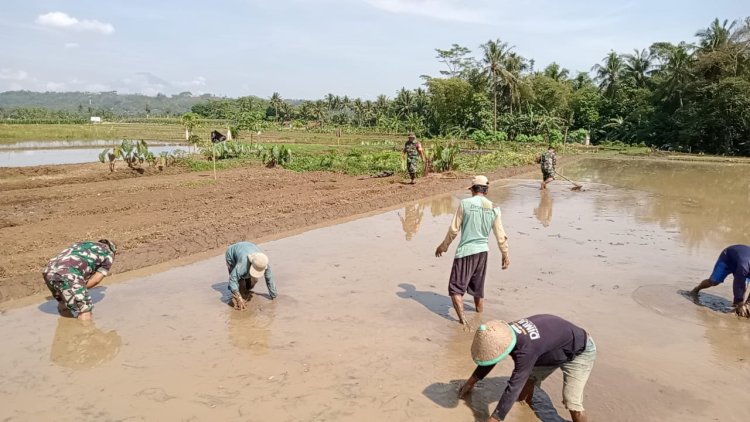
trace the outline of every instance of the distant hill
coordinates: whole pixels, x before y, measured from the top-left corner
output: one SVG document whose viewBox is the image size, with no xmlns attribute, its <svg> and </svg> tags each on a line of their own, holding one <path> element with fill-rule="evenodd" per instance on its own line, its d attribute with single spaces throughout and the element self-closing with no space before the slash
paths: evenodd
<svg viewBox="0 0 750 422">
<path fill-rule="evenodd" d="M 42 92 L 20 91 L 8 91 L 0 93 L 0 108 L 10 109 L 17 108 L 44 108 L 50 110 L 60 110 L 85 114 L 100 113 L 106 111 L 114 115 L 123 116 L 131 115 L 136 116 L 175 116 L 188 112 L 194 104 L 222 98 L 207 94 L 195 96 L 189 92 L 185 92 L 170 96 L 160 94 L 154 97 L 138 94 L 119 94 L 115 92 Z"/>
</svg>

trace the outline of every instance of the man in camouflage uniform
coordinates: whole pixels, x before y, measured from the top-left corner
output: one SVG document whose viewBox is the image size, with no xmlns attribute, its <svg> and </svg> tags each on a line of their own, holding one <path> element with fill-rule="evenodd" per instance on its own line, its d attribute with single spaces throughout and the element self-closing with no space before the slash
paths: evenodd
<svg viewBox="0 0 750 422">
<path fill-rule="evenodd" d="M 541 169 L 543 176 L 543 181 L 540 189 L 542 190 L 546 189 L 547 184 L 553 181 L 555 172 L 556 160 L 555 148 L 549 145 L 547 152 L 543 153 L 540 158 L 539 161 L 541 165 Z"/>
<path fill-rule="evenodd" d="M 62 316 L 72 312 L 76 312 L 78 320 L 90 320 L 93 303 L 88 290 L 99 284 L 111 269 L 116 251 L 116 245 L 109 240 L 103 239 L 96 242 L 88 241 L 76 243 L 66 249 L 50 260 L 43 273 L 44 280 L 51 293 L 58 302 L 58 310 Z"/>
<path fill-rule="evenodd" d="M 414 133 L 410 133 L 404 147 L 402 152 L 405 156 L 407 161 L 407 171 L 411 180 L 411 184 L 415 184 L 415 180 L 417 175 L 417 167 L 418 159 L 421 158 L 424 165 L 425 175 L 427 172 L 427 160 L 423 149 L 420 143 L 417 141 Z"/>
</svg>

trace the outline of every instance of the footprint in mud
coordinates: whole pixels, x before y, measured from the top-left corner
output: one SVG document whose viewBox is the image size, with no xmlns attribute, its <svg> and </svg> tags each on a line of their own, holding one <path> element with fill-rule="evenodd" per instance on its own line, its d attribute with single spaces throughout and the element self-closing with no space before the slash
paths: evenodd
<svg viewBox="0 0 750 422">
<path fill-rule="evenodd" d="M 638 288 L 633 292 L 632 297 L 637 303 L 645 308 L 667 317 L 707 327 L 714 326 L 712 318 L 723 318 L 723 314 L 731 313 L 731 302 L 724 298 L 709 293 L 701 292 L 698 298 L 693 297 L 688 290 L 681 289 L 675 286 L 665 285 L 646 285 Z"/>
</svg>

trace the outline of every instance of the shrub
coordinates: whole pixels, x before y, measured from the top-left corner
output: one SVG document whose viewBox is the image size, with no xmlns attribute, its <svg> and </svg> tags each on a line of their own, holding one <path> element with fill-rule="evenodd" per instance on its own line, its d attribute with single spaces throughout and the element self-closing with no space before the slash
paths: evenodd
<svg viewBox="0 0 750 422">
<path fill-rule="evenodd" d="M 271 149 L 264 150 L 261 156 L 262 161 L 268 168 L 272 168 L 278 165 L 284 166 L 290 164 L 292 160 L 292 154 L 290 149 L 285 146 L 274 145 Z"/>
<path fill-rule="evenodd" d="M 430 151 L 429 158 L 432 170 L 438 172 L 442 172 L 456 170 L 458 166 L 457 165 L 456 158 L 461 150 L 456 144 L 438 144 Z"/>
<path fill-rule="evenodd" d="M 569 139 L 573 142 L 580 143 L 584 143 L 586 138 L 587 132 L 587 130 L 583 128 L 580 128 L 573 131 L 568 134 Z"/>
</svg>

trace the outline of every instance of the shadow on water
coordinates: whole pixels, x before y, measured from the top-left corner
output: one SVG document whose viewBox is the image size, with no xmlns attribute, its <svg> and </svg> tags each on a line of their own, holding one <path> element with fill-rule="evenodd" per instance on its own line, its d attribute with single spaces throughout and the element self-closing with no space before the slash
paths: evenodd
<svg viewBox="0 0 750 422">
<path fill-rule="evenodd" d="M 41 312 L 54 315 L 58 315 L 58 308 L 57 310 L 58 302 L 52 296 L 48 296 L 48 300 L 39 305 L 38 308 Z M 94 304 L 96 304 L 104 298 L 107 288 L 106 286 L 98 286 L 88 290 Z"/>
<path fill-rule="evenodd" d="M 81 370 L 94 368 L 114 358 L 119 352 L 122 342 L 120 336 L 113 330 L 105 332 L 97 328 L 92 321 L 79 321 L 69 318 L 60 317 L 52 342 L 50 353 L 50 360 L 56 364 L 70 369 Z"/>
<path fill-rule="evenodd" d="M 471 393 L 463 399 L 458 399 L 458 390 L 465 380 L 453 380 L 447 383 L 434 383 L 424 389 L 423 394 L 435 403 L 444 408 L 456 408 L 461 400 L 471 409 L 475 421 L 485 422 L 489 417 L 492 410 L 489 405 L 494 402 L 498 401 L 506 386 L 508 377 L 492 377 L 479 382 Z M 568 422 L 568 420 L 561 417 L 555 408 L 548 394 L 539 388 L 535 388 L 532 400 L 532 409 L 537 418 L 543 422 Z M 525 404 L 517 403 L 513 406 L 525 406 Z"/>
<path fill-rule="evenodd" d="M 432 312 L 450 321 L 456 322 L 458 320 L 452 317 L 449 312 L 452 307 L 452 303 L 449 297 L 430 291 L 418 291 L 413 284 L 403 283 L 398 286 L 405 291 L 397 292 L 397 296 L 403 299 L 411 299 L 419 303 Z M 473 307 L 466 307 L 467 308 L 473 311 Z"/>
<path fill-rule="evenodd" d="M 693 295 L 690 290 L 678 290 L 677 293 L 684 298 L 697 305 L 710 309 L 710 310 L 722 313 L 732 313 L 732 302 L 729 300 L 722 297 L 711 294 L 704 291 L 700 292 L 699 295 Z"/>
<path fill-rule="evenodd" d="M 432 291 L 418 291 L 413 284 L 406 283 L 402 283 L 398 286 L 405 290 L 396 294 L 403 299 L 412 299 L 419 303 L 432 312 L 450 321 L 457 322 L 458 320 L 452 317 L 449 312 L 452 308 L 452 302 L 450 297 L 441 295 Z M 466 311 L 477 311 L 472 304 L 464 303 L 464 307 Z"/>
</svg>

